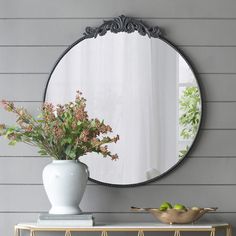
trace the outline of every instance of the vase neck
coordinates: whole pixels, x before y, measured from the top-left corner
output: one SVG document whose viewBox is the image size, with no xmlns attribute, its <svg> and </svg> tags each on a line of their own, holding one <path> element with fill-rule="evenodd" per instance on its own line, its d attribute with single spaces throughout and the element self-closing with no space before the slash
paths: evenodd
<svg viewBox="0 0 236 236">
<path fill-rule="evenodd" d="M 67 162 L 75 163 L 79 161 L 76 160 L 52 160 L 53 163 L 69 163 Z"/>
</svg>

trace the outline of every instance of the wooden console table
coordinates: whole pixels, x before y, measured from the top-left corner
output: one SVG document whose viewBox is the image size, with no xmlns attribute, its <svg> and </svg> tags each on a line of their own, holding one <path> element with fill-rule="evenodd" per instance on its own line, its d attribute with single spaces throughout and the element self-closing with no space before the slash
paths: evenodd
<svg viewBox="0 0 236 236">
<path fill-rule="evenodd" d="M 137 236 L 144 236 L 144 232 L 173 232 L 175 236 L 181 236 L 181 232 L 209 232 L 211 236 L 215 236 L 216 231 L 220 229 L 226 230 L 225 236 L 232 236 L 232 230 L 230 225 L 226 223 L 204 224 L 197 224 L 175 225 L 171 225 L 156 223 L 126 223 L 108 224 L 98 225 L 90 227 L 80 227 L 58 226 L 41 226 L 36 223 L 23 223 L 15 226 L 15 236 L 20 236 L 21 230 L 26 230 L 30 232 L 30 236 L 36 236 L 36 232 L 65 232 L 65 236 L 72 236 L 72 232 L 100 232 L 102 236 L 108 236 L 108 232 L 137 232 Z"/>
</svg>

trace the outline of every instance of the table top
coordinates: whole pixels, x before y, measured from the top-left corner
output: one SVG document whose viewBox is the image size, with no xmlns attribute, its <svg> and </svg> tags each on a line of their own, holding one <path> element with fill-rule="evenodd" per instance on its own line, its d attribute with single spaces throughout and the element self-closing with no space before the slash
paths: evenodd
<svg viewBox="0 0 236 236">
<path fill-rule="evenodd" d="M 227 227 L 230 225 L 227 223 L 208 223 L 202 224 L 204 223 L 184 224 L 171 224 L 173 225 L 158 223 L 153 223 L 136 222 L 134 223 L 111 223 L 97 224 L 94 226 L 83 226 L 79 227 L 71 226 L 47 226 L 43 225 L 43 226 L 36 223 L 20 223 L 16 225 L 16 228 L 23 229 L 55 229 L 81 229 L 92 231 L 106 230 L 127 229 L 133 230 L 138 229 L 148 230 L 162 229 L 166 230 L 177 229 L 190 229 L 188 230 L 195 229 L 207 229 L 205 230 L 210 229 L 216 228 Z"/>
</svg>

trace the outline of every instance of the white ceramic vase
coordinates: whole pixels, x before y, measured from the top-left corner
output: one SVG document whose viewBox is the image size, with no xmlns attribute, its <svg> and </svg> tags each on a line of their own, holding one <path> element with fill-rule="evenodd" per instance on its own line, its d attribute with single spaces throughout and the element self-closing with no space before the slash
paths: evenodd
<svg viewBox="0 0 236 236">
<path fill-rule="evenodd" d="M 72 160 L 54 160 L 44 168 L 43 173 L 43 181 L 44 187 L 50 202 L 52 206 L 49 212 L 51 214 L 80 214 L 82 210 L 78 207 L 83 196 L 86 186 L 89 174 L 88 169 L 86 165 L 78 161 Z"/>
</svg>

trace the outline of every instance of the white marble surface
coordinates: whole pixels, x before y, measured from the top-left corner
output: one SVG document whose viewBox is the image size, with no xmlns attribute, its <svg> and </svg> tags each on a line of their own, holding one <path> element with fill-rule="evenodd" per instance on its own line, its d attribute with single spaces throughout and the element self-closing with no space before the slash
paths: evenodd
<svg viewBox="0 0 236 236">
<path fill-rule="evenodd" d="M 137 222 L 133 223 L 110 223 L 98 224 L 94 226 L 85 227 L 63 226 L 59 227 L 51 226 L 41 226 L 36 223 L 21 223 L 17 224 L 18 228 L 46 228 L 50 229 L 51 228 L 59 228 L 61 229 L 72 228 L 95 229 L 123 229 L 140 229 L 138 228 L 147 229 L 176 229 L 174 228 L 183 229 L 209 229 L 217 227 L 226 227 L 230 224 L 226 223 L 208 223 L 202 224 L 204 223 L 198 224 L 199 223 L 193 224 L 173 224 L 173 225 L 157 223 L 152 223 Z"/>
</svg>

